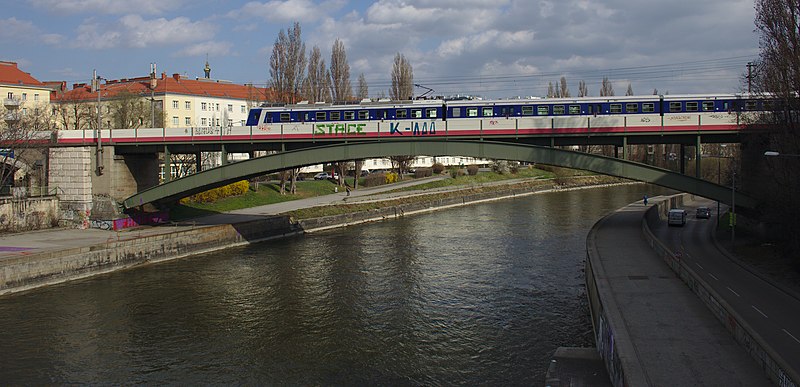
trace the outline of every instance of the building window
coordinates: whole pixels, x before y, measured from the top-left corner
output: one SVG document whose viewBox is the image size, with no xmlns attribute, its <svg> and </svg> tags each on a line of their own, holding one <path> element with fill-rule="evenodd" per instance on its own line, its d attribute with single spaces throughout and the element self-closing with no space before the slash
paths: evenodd
<svg viewBox="0 0 800 387">
<path fill-rule="evenodd" d="M 190 110 L 191 108 L 191 102 L 189 101 L 185 101 L 185 110 Z"/>
<path fill-rule="evenodd" d="M 202 119 L 201 117 L 201 126 L 206 126 L 207 124 L 207 118 L 203 117 Z"/>
<path fill-rule="evenodd" d="M 179 118 L 177 116 L 173 116 L 172 119 L 172 124 L 173 126 L 177 126 L 179 122 Z"/>
<path fill-rule="evenodd" d="M 173 100 L 172 103 L 172 108 L 174 109 L 178 109 L 179 105 L 179 102 L 177 100 Z"/>
<path fill-rule="evenodd" d="M 227 107 L 228 112 L 233 112 L 233 106 L 232 104 L 228 104 Z"/>
<path fill-rule="evenodd" d="M 9 99 L 13 99 L 13 92 L 8 92 L 7 97 Z"/>
<path fill-rule="evenodd" d="M 216 111 L 220 111 L 220 104 L 218 103 L 215 104 L 215 109 Z"/>
<path fill-rule="evenodd" d="M 187 126 L 191 126 L 191 118 L 189 117 L 185 117 L 185 125 Z"/>
<path fill-rule="evenodd" d="M 37 93 L 35 94 L 34 95 L 34 101 L 39 101 L 39 94 Z"/>
<path fill-rule="evenodd" d="M 246 113 L 246 106 L 244 105 L 239 106 L 241 107 L 241 113 Z"/>
<path fill-rule="evenodd" d="M 240 123 L 241 126 L 245 126 L 245 120 L 241 120 Z"/>
<path fill-rule="evenodd" d="M 201 109 L 202 111 L 206 111 L 207 109 L 207 103 L 205 102 L 201 102 Z"/>
<path fill-rule="evenodd" d="M 21 99 L 22 101 L 26 101 L 27 99 L 27 93 L 22 93 L 22 97 Z"/>
</svg>

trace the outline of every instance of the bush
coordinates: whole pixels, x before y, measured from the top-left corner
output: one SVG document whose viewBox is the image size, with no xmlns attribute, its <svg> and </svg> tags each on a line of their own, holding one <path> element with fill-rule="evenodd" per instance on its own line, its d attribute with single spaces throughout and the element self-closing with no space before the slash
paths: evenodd
<svg viewBox="0 0 800 387">
<path fill-rule="evenodd" d="M 512 161 L 508 162 L 508 167 L 511 174 L 516 174 L 518 173 L 520 169 L 520 165 L 519 162 L 515 161 Z"/>
<path fill-rule="evenodd" d="M 470 165 L 467 167 L 467 171 L 468 175 L 473 176 L 477 175 L 479 169 L 478 165 Z"/>
<path fill-rule="evenodd" d="M 445 166 L 441 163 L 437 162 L 432 165 L 432 173 L 438 175 L 442 173 L 445 169 Z"/>
<path fill-rule="evenodd" d="M 421 178 L 428 177 L 432 176 L 433 172 L 432 168 L 417 168 L 415 171 L 415 178 Z"/>
<path fill-rule="evenodd" d="M 465 171 L 459 168 L 455 167 L 451 167 L 449 170 L 449 173 L 452 178 L 456 178 L 460 176 L 464 176 L 466 174 Z"/>
<path fill-rule="evenodd" d="M 179 201 L 181 204 L 185 204 L 189 202 L 204 203 L 212 202 L 227 197 L 241 195 L 249 191 L 249 181 L 243 180 L 225 186 L 216 188 L 203 192 L 184 198 Z"/>
<path fill-rule="evenodd" d="M 397 173 L 391 172 L 386 174 L 385 175 L 385 183 L 388 184 L 394 183 L 398 181 L 399 180 L 399 176 Z"/>
<path fill-rule="evenodd" d="M 505 174 L 509 172 L 509 164 L 507 161 L 503 160 L 497 160 L 495 161 L 494 161 L 491 167 L 493 172 L 494 172 L 498 174 Z"/>
<path fill-rule="evenodd" d="M 363 185 L 366 187 L 372 187 L 381 185 L 385 184 L 386 180 L 386 173 L 373 173 L 364 177 Z"/>
</svg>

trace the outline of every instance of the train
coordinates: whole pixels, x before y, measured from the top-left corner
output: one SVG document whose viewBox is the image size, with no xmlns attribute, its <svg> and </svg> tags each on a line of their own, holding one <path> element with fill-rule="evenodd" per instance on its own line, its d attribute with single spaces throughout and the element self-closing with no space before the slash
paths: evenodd
<svg viewBox="0 0 800 387">
<path fill-rule="evenodd" d="M 306 103 L 255 107 L 250 110 L 246 124 L 256 132 L 279 134 L 282 138 L 327 137 L 372 137 L 429 136 L 522 135 L 595 132 L 632 132 L 714 130 L 739 130 L 741 115 L 770 109 L 769 100 L 749 94 L 673 95 L 565 98 L 544 98 L 493 100 L 467 99 L 426 99 L 405 101 L 369 100 L 346 104 Z"/>
</svg>

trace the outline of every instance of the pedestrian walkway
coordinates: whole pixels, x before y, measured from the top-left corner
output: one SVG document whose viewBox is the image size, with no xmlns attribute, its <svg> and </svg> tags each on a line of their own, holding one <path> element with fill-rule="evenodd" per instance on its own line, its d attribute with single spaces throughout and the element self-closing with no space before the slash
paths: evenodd
<svg viewBox="0 0 800 387">
<path fill-rule="evenodd" d="M 652 250 L 642 235 L 642 221 L 646 207 L 641 201 L 623 208 L 600 221 L 589 235 L 588 242 L 589 254 L 606 316 L 613 331 L 614 350 L 619 357 L 620 367 L 629 385 L 644 386 L 746 386 L 770 385 L 764 373 L 736 342 L 724 327 L 692 291 L 669 268 Z M 658 202 L 660 198 L 650 198 L 651 203 Z"/>
</svg>

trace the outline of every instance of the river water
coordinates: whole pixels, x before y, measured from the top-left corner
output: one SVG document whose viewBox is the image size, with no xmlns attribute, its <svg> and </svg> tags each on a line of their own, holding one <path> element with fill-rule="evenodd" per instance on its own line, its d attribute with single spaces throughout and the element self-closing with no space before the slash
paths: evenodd
<svg viewBox="0 0 800 387">
<path fill-rule="evenodd" d="M 584 287 L 585 238 L 590 227 L 606 213 L 659 190 L 644 184 L 543 194 L 481 204 L 262 243 L 124 271 L 0 298 L 0 384 L 120 384 L 415 385 L 541 385 L 551 355 L 558 346 L 593 346 Z"/>
</svg>

